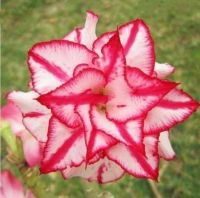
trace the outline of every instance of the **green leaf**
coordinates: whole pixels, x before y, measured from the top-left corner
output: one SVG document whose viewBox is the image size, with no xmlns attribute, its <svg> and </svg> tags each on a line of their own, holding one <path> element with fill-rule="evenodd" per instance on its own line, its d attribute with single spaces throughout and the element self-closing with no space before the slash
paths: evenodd
<svg viewBox="0 0 200 198">
<path fill-rule="evenodd" d="M 0 130 L 0 134 L 1 136 L 4 140 L 13 153 L 17 154 L 18 149 L 17 146 L 16 141 L 16 137 L 11 130 L 8 123 L 4 121 L 3 120 L 1 126 Z"/>
</svg>

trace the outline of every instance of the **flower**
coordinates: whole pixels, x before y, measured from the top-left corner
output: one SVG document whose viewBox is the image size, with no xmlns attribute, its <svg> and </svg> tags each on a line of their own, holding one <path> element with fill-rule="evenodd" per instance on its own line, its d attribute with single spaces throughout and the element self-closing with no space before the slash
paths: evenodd
<svg viewBox="0 0 200 198">
<path fill-rule="evenodd" d="M 7 170 L 5 170 L 0 173 L 1 177 L 1 179 L 0 194 L 2 198 L 9 198 L 13 197 L 24 198 L 36 198 L 30 190 L 26 190 L 26 192 L 24 195 L 24 190 L 22 185 L 20 181 L 19 181 Z"/>
<path fill-rule="evenodd" d="M 38 141 L 26 130 L 22 122 L 23 117 L 20 111 L 16 106 L 16 105 L 11 102 L 8 102 L 1 110 L 1 115 L 2 119 L 8 122 L 11 128 L 13 133 L 22 140 L 23 146 L 23 150 L 25 159 L 28 165 L 31 167 L 35 166 L 40 164 L 41 156 L 42 145 L 40 145 Z"/>
<path fill-rule="evenodd" d="M 198 102 L 194 101 L 190 96 L 178 88 L 178 84 L 163 79 L 174 72 L 174 67 L 168 64 L 160 64 L 155 62 L 154 44 L 148 27 L 142 20 L 137 19 L 119 27 L 114 31 L 106 33 L 97 38 L 95 32 L 98 16 L 91 12 L 87 12 L 86 22 L 83 28 L 77 28 L 61 39 L 38 43 L 29 50 L 28 57 L 28 63 L 31 74 L 30 88 L 33 90 L 27 93 L 21 92 L 12 92 L 7 98 L 16 104 L 22 111 L 24 124 L 37 140 L 45 144 L 40 170 L 44 173 L 55 171 L 60 171 L 66 179 L 77 176 L 103 183 L 110 182 L 120 178 L 126 172 L 136 177 L 157 179 L 159 163 L 161 157 L 168 160 L 173 159 L 175 155 L 169 140 L 169 131 L 172 127 L 188 118 L 199 106 Z"/>
</svg>

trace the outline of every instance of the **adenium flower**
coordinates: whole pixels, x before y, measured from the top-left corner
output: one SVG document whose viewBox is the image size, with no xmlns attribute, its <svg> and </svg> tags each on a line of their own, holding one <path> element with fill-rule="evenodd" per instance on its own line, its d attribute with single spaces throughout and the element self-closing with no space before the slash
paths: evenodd
<svg viewBox="0 0 200 198">
<path fill-rule="evenodd" d="M 13 92 L 7 97 L 21 109 L 24 124 L 37 140 L 45 144 L 40 170 L 44 173 L 55 171 L 61 171 L 62 175 L 67 179 L 75 176 L 79 176 L 89 180 L 104 183 L 113 181 L 122 177 L 124 173 L 140 178 L 146 178 L 157 179 L 160 157 L 168 160 L 174 159 L 175 155 L 169 140 L 169 131 L 172 127 L 188 118 L 197 108 L 199 104 L 187 94 L 178 88 L 178 84 L 163 79 L 174 71 L 174 67 L 168 64 L 160 64 L 155 62 L 155 55 L 154 44 L 148 27 L 142 20 L 138 19 L 120 26 L 114 31 L 105 33 L 97 38 L 95 32 L 98 17 L 93 12 L 87 12 L 86 22 L 83 28 L 77 28 L 68 34 L 64 38 L 35 44 L 28 52 L 28 64 L 31 74 L 30 86 L 33 91 L 27 92 Z"/>
<path fill-rule="evenodd" d="M 0 191 L 0 197 L 5 198 L 9 198 L 13 197 L 20 198 L 35 198 L 35 197 L 32 192 L 28 189 L 25 191 L 20 181 L 12 175 L 10 171 L 6 170 L 5 170 L 0 173 L 1 178 Z"/>
<path fill-rule="evenodd" d="M 32 167 L 40 164 L 41 157 L 42 145 L 26 130 L 22 122 L 23 118 L 21 113 L 19 109 L 16 106 L 16 105 L 11 102 L 8 102 L 6 105 L 1 108 L 1 119 L 8 122 L 10 126 L 13 133 L 22 140 L 23 146 L 24 157 L 28 165 L 28 166 Z"/>
</svg>

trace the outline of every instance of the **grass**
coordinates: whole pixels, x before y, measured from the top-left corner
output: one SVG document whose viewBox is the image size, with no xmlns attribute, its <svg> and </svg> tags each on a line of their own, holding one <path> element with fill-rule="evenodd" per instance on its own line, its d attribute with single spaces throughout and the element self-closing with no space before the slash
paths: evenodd
<svg viewBox="0 0 200 198">
<path fill-rule="evenodd" d="M 84 22 L 85 10 L 92 10 L 100 16 L 97 33 L 99 34 L 113 29 L 118 25 L 126 22 L 134 18 L 142 18 L 146 21 L 150 28 L 155 42 L 157 59 L 158 62 L 168 62 L 176 66 L 176 72 L 172 77 L 175 81 L 182 82 L 181 86 L 195 98 L 200 101 L 200 39 L 200 1 L 196 0 L 170 0 L 166 1 L 162 0 L 111 0 L 113 1 L 105 0 L 98 1 L 90 0 L 25 0 L 7 0 L 2 2 L 2 9 L 1 13 L 3 22 L 2 27 L 2 97 L 10 90 L 28 90 L 28 80 L 30 75 L 27 68 L 26 59 L 28 49 L 36 42 L 60 38 L 75 27 L 80 25 Z M 156 185 L 163 198 L 197 198 L 200 194 L 200 173 L 199 169 L 200 165 L 200 160 L 199 156 L 200 150 L 199 142 L 200 138 L 199 127 L 200 114 L 199 112 L 194 115 L 185 123 L 180 125 L 173 129 L 171 134 L 173 146 L 177 154 L 177 159 L 169 163 L 160 181 Z M 146 180 L 139 180 L 126 176 L 118 182 L 103 186 L 92 183 L 88 183 L 76 178 L 65 182 L 60 176 L 51 177 L 43 176 L 43 180 L 48 184 L 53 192 L 48 198 L 52 197 L 89 198 L 99 197 L 112 198 L 150 198 L 154 196 L 148 183 Z M 6 100 L 2 100 L 3 105 Z"/>
</svg>

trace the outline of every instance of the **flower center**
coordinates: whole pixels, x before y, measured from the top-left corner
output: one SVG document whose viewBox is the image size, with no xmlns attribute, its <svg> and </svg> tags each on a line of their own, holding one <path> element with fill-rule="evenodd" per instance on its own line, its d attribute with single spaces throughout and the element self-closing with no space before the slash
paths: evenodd
<svg viewBox="0 0 200 198">
<path fill-rule="evenodd" d="M 98 89 L 94 89 L 92 92 L 95 94 L 96 94 L 101 98 L 107 99 L 106 100 L 99 102 L 97 102 L 95 106 L 96 106 L 97 111 L 101 113 L 105 113 L 106 109 L 106 103 L 108 99 L 108 94 L 105 88 L 103 87 L 102 87 Z"/>
<path fill-rule="evenodd" d="M 101 113 L 105 113 L 106 109 L 106 104 L 97 104 L 96 107 L 97 111 Z"/>
</svg>

